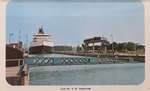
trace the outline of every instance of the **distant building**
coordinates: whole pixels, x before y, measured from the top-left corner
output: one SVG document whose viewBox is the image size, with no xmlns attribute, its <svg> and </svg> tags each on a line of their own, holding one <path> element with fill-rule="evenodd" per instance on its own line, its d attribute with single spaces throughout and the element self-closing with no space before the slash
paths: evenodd
<svg viewBox="0 0 150 91">
<path fill-rule="evenodd" d="M 87 51 L 92 52 L 106 52 L 107 50 L 107 46 L 110 44 L 108 40 L 104 37 L 95 37 L 87 39 L 84 40 L 85 48 Z"/>
</svg>

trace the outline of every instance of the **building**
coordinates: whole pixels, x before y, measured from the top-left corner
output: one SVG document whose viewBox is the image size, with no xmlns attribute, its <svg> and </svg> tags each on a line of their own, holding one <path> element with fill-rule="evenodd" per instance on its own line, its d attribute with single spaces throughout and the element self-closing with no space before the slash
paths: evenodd
<svg viewBox="0 0 150 91">
<path fill-rule="evenodd" d="M 22 42 L 17 42 L 19 43 L 11 43 L 6 45 L 6 59 L 23 59 L 23 53 Z"/>
<path fill-rule="evenodd" d="M 22 49 L 22 42 L 20 41 L 17 43 L 12 43 L 5 45 L 8 47 L 20 50 Z"/>
<path fill-rule="evenodd" d="M 104 37 L 92 37 L 94 38 L 85 39 L 84 42 L 85 47 L 86 51 L 91 52 L 107 52 L 107 46 L 110 44 L 108 40 Z"/>
<path fill-rule="evenodd" d="M 6 45 L 6 79 L 9 84 L 14 85 L 20 85 L 21 83 L 20 79 L 18 75 L 18 73 L 20 66 L 21 65 L 23 64 L 23 60 L 24 58 L 23 54 L 24 54 L 22 47 L 22 43 L 20 42 L 18 43 L 11 43 Z"/>
</svg>

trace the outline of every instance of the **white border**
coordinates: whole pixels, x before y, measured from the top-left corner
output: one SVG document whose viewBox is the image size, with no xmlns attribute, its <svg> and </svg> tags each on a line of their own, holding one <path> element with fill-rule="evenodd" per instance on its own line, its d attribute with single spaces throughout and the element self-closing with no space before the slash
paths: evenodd
<svg viewBox="0 0 150 91">
<path fill-rule="evenodd" d="M 69 88 L 74 87 L 72 88 L 86 87 L 90 88 L 92 89 L 88 91 L 92 91 L 110 91 L 110 90 L 119 91 L 150 91 L 150 59 L 150 53 L 149 55 L 150 49 L 150 41 L 149 37 L 150 31 L 150 2 L 146 1 L 145 2 L 143 1 L 145 13 L 145 41 L 146 51 L 145 74 L 145 81 L 140 85 L 130 85 L 128 86 L 124 85 L 118 86 L 120 85 L 111 86 L 107 85 L 101 86 L 12 86 L 7 83 L 5 79 L 5 74 L 6 70 L 5 65 L 5 28 L 6 30 L 5 21 L 6 17 L 5 16 L 5 10 L 6 10 L 5 6 L 7 5 L 8 1 L 4 0 L 6 1 L 2 0 L 4 1 L 0 1 L 0 52 L 1 50 L 0 55 L 0 90 L 3 91 L 35 91 L 33 90 L 40 91 L 60 91 L 60 90 L 60 88 L 65 87 Z M 68 90 L 61 90 L 62 91 L 70 91 Z M 80 91 L 78 90 L 73 90 L 76 91 Z M 87 91 L 86 89 L 85 91 Z"/>
</svg>

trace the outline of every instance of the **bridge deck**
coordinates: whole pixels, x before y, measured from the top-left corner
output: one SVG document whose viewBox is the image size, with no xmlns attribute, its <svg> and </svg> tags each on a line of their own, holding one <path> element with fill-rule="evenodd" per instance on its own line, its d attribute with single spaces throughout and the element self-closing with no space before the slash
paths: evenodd
<svg viewBox="0 0 150 91">
<path fill-rule="evenodd" d="M 25 59 L 25 63 L 29 65 L 75 65 L 90 64 L 101 64 L 116 63 L 122 63 L 131 62 L 135 62 L 134 58 L 126 58 L 122 59 L 116 58 L 104 58 L 88 57 L 30 57 Z"/>
</svg>

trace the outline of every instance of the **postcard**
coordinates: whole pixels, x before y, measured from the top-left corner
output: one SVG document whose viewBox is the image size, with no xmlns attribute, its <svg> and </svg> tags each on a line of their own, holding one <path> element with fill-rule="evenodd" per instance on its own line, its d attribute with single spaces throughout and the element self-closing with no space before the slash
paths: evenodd
<svg viewBox="0 0 150 91">
<path fill-rule="evenodd" d="M 148 34 L 150 27 L 149 25 L 150 21 L 148 7 L 150 2 L 146 1 L 131 1 L 127 0 L 123 1 L 117 1 L 87 0 L 88 1 L 82 0 L 34 0 L 11 0 L 9 1 L 2 1 L 1 8 L 2 13 L 1 26 L 2 33 L 1 37 L 3 41 L 1 46 L 2 66 L 3 73 L 2 78 L 2 84 L 4 91 L 18 91 L 22 90 L 29 91 L 35 90 L 39 91 L 43 90 L 50 91 L 100 91 L 98 90 L 106 91 L 110 90 L 119 91 L 121 90 L 126 91 L 146 91 L 150 90 L 150 86 L 148 86 L 150 79 L 150 65 L 148 53 L 149 47 Z"/>
</svg>

